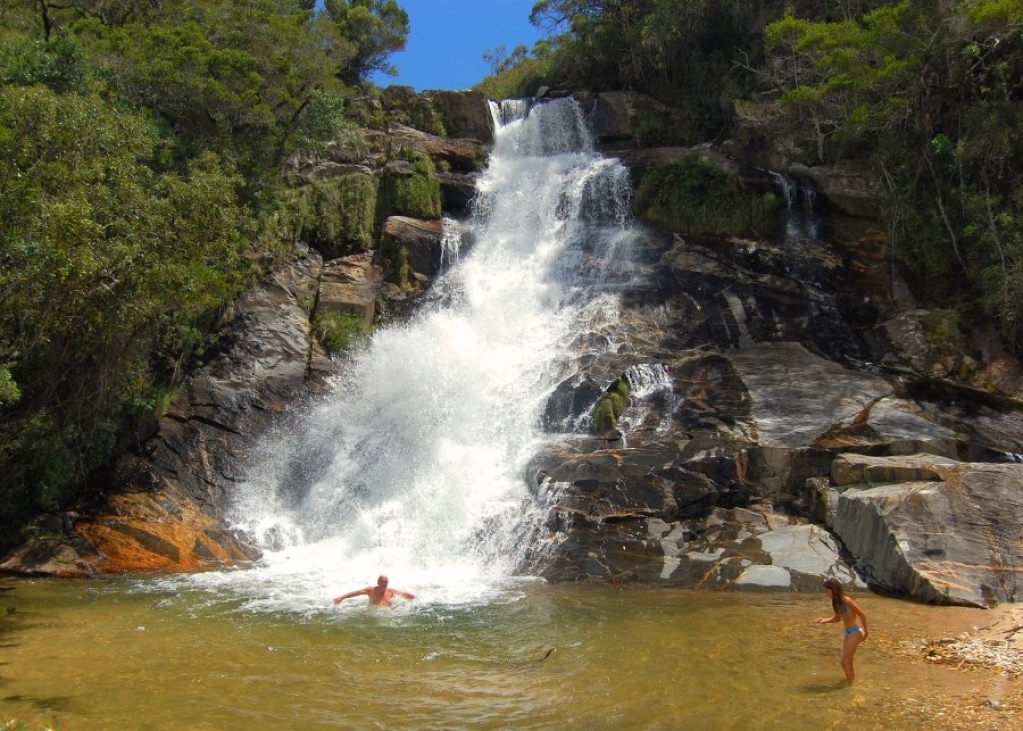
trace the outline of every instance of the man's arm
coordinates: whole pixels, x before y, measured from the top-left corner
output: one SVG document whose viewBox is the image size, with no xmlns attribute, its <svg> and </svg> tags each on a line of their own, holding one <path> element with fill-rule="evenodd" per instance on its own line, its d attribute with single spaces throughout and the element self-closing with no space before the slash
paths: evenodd
<svg viewBox="0 0 1023 731">
<path fill-rule="evenodd" d="M 412 600 L 416 597 L 411 593 L 400 590 L 394 590 L 395 595 L 396 594 L 407 600 Z"/>
<path fill-rule="evenodd" d="M 367 587 L 362 589 L 350 592 L 333 599 L 333 604 L 338 604 L 346 599 L 358 596 L 368 595 L 372 592 L 372 587 Z"/>
</svg>

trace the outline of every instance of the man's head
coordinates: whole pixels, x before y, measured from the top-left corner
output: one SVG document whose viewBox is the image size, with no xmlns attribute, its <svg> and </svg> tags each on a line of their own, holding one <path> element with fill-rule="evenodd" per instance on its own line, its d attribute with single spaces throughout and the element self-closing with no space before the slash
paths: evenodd
<svg viewBox="0 0 1023 731">
<path fill-rule="evenodd" d="M 385 575 L 379 575 L 377 582 L 377 586 L 380 588 L 386 588 L 388 584 L 388 577 Z"/>
</svg>

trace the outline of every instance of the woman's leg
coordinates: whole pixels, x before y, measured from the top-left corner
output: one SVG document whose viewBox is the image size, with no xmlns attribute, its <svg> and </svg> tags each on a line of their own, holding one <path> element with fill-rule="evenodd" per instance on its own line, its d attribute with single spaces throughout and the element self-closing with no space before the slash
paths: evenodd
<svg viewBox="0 0 1023 731">
<path fill-rule="evenodd" d="M 847 681 L 851 683 L 855 680 L 855 673 L 853 665 L 853 658 L 859 645 L 863 640 L 864 636 L 862 632 L 854 632 L 856 633 L 846 635 L 844 641 L 843 656 L 841 661 L 841 665 L 845 673 Z"/>
</svg>

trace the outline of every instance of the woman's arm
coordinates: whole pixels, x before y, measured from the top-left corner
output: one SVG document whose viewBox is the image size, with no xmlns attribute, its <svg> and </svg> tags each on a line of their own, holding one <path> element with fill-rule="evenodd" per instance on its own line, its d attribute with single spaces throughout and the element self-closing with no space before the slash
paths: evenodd
<svg viewBox="0 0 1023 731">
<path fill-rule="evenodd" d="M 814 620 L 816 624 L 817 623 L 834 623 L 840 621 L 840 616 L 837 612 L 831 617 L 820 617 Z"/>
</svg>

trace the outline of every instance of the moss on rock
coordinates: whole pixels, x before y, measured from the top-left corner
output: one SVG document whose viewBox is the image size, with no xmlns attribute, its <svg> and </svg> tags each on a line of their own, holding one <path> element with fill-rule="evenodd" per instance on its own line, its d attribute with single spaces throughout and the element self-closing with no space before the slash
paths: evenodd
<svg viewBox="0 0 1023 731">
<path fill-rule="evenodd" d="M 368 171 L 352 171 L 304 185 L 285 193 L 286 214 L 299 238 L 311 244 L 327 257 L 332 258 L 371 248 L 374 240 L 377 199 L 377 185 L 375 177 Z"/>
<path fill-rule="evenodd" d="M 317 341 L 334 357 L 342 354 L 368 336 L 369 329 L 363 316 L 352 313 L 327 311 L 317 314 L 313 324 Z"/>
<path fill-rule="evenodd" d="M 435 176 L 436 171 L 433 160 L 428 156 L 403 147 L 398 156 L 397 164 L 390 164 L 383 170 L 377 202 L 377 219 L 380 223 L 389 216 L 400 215 L 429 220 L 441 218 L 442 204 L 440 183 Z"/>
<path fill-rule="evenodd" d="M 647 221 L 679 233 L 722 235 L 735 235 L 752 228 L 767 228 L 772 226 L 775 215 L 782 202 L 772 193 L 756 194 L 744 190 L 735 175 L 710 162 L 701 159 L 696 152 L 683 158 L 649 168 L 643 176 L 637 191 L 636 200 L 639 215 Z"/>
<path fill-rule="evenodd" d="M 625 377 L 620 377 L 606 389 L 594 408 L 591 424 L 592 431 L 597 434 L 607 434 L 614 431 L 620 418 L 628 406 L 628 401 L 631 390 L 631 385 Z"/>
</svg>

